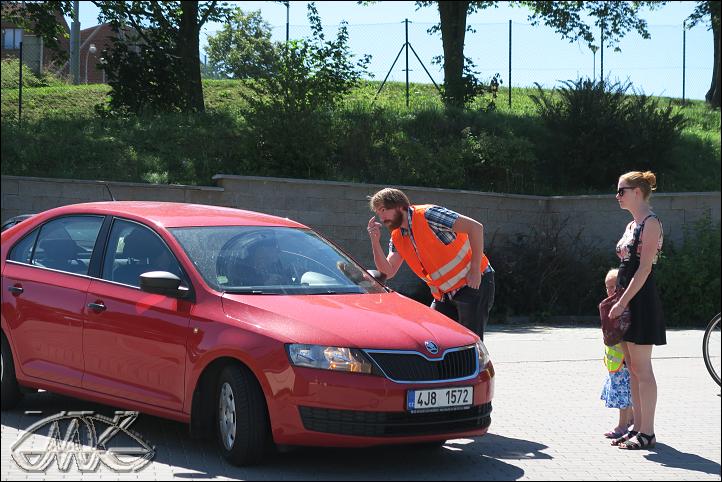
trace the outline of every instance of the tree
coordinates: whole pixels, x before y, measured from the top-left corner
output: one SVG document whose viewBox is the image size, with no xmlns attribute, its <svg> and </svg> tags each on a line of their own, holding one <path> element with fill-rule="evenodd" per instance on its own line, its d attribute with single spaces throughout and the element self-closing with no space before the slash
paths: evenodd
<svg viewBox="0 0 722 482">
<path fill-rule="evenodd" d="M 207 51 L 212 69 L 229 77 L 240 79 L 256 78 L 269 72 L 275 59 L 278 55 L 279 47 L 271 41 L 271 27 L 262 17 L 260 11 L 254 11 L 246 14 L 238 7 L 233 13 L 227 24 L 215 35 L 208 37 L 208 44 Z"/>
<path fill-rule="evenodd" d="M 520 1 L 511 4 L 525 7 L 531 10 L 530 21 L 535 25 L 541 22 L 548 26 L 552 27 L 566 39 L 573 41 L 582 38 L 591 46 L 596 41 L 591 27 L 581 18 L 585 14 L 595 19 L 593 24 L 599 27 L 604 24 L 605 36 L 604 41 L 606 46 L 616 46 L 626 33 L 633 29 L 645 38 L 649 38 L 645 21 L 639 18 L 639 12 L 644 7 L 653 8 L 662 3 L 649 1 L 623 2 L 600 1 Z M 441 32 L 444 56 L 444 101 L 447 106 L 462 107 L 470 96 L 467 90 L 475 88 L 475 82 L 469 82 L 470 71 L 467 67 L 464 52 L 465 33 L 469 30 L 466 24 L 467 16 L 479 10 L 498 6 L 498 1 L 416 1 L 417 8 L 435 6 L 439 9 L 440 23 L 428 30 L 430 33 Z M 365 5 L 375 2 L 361 1 Z"/>
<path fill-rule="evenodd" d="M 221 21 L 228 17 L 230 10 L 226 3 L 214 1 L 205 2 L 183 1 L 164 2 L 156 1 L 94 1 L 100 9 L 99 21 L 109 21 L 117 31 L 131 27 L 142 44 L 142 51 L 146 52 L 153 63 L 164 62 L 175 74 L 166 78 L 177 85 L 166 86 L 171 89 L 177 88 L 179 96 L 176 103 L 167 107 L 171 109 L 177 108 L 185 112 L 193 111 L 204 112 L 204 106 L 200 64 L 199 34 L 202 27 L 207 21 Z M 109 57 L 118 59 L 127 59 L 133 56 L 133 51 L 126 49 L 123 54 Z M 136 83 L 137 88 L 161 89 L 165 86 Z M 134 59 L 139 68 L 155 67 L 142 59 Z M 121 42 L 116 42 L 115 46 L 122 50 Z M 108 68 L 112 69 L 114 65 L 109 61 Z M 126 68 L 123 72 L 133 73 Z"/>
<path fill-rule="evenodd" d="M 255 81 L 246 84 L 251 93 L 240 93 L 249 106 L 244 115 L 246 123 L 254 129 L 254 147 L 262 175 L 282 175 L 294 177 L 321 178 L 328 174 L 333 161 L 334 129 L 332 118 L 336 106 L 359 82 L 370 60 L 368 55 L 354 61 L 348 45 L 349 39 L 346 23 L 342 22 L 338 29 L 335 39 L 326 39 L 315 4 L 311 2 L 307 7 L 312 36 L 308 38 L 290 41 L 276 58 L 271 68 L 261 71 Z"/>
<path fill-rule="evenodd" d="M 720 108 L 720 17 L 721 1 L 701 1 L 697 3 L 694 11 L 688 18 L 686 22 L 686 28 L 691 28 L 698 24 L 706 17 L 709 19 L 709 27 L 713 32 L 713 57 L 713 70 L 711 83 L 708 91 L 705 96 L 706 102 L 712 107 Z"/>
</svg>

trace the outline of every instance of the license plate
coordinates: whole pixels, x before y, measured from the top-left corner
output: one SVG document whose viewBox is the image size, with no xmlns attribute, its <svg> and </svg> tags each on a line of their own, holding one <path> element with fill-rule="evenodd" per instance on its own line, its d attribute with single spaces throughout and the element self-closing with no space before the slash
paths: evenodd
<svg viewBox="0 0 722 482">
<path fill-rule="evenodd" d="M 409 390 L 407 393 L 407 410 L 416 412 L 419 411 L 434 411 L 451 410 L 471 406 L 473 403 L 473 387 L 459 387 L 425 390 Z"/>
</svg>

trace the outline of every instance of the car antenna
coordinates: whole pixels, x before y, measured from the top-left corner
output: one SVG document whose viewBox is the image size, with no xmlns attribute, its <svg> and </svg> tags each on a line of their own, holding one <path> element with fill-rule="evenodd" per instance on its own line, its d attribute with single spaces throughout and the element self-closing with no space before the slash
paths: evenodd
<svg viewBox="0 0 722 482">
<path fill-rule="evenodd" d="M 112 192 L 108 183 L 106 181 L 104 184 L 110 195 L 112 201 L 116 201 L 116 200 Z"/>
</svg>

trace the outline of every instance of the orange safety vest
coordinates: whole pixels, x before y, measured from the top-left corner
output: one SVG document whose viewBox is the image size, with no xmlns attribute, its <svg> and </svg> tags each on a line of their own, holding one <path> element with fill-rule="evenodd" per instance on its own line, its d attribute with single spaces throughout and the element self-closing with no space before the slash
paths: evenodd
<svg viewBox="0 0 722 482">
<path fill-rule="evenodd" d="M 456 233 L 456 239 L 451 243 L 447 245 L 440 240 L 429 225 L 425 216 L 425 211 L 433 205 L 411 206 L 412 214 L 411 223 L 414 239 L 418 252 L 414 248 L 410 236 L 403 236 L 400 228 L 395 229 L 391 234 L 394 246 L 410 267 L 430 288 L 435 299 L 440 300 L 443 294 L 460 288 L 466 285 L 466 277 L 470 267 L 472 252 L 467 233 Z M 482 272 L 489 266 L 488 258 L 482 253 L 481 268 Z"/>
</svg>

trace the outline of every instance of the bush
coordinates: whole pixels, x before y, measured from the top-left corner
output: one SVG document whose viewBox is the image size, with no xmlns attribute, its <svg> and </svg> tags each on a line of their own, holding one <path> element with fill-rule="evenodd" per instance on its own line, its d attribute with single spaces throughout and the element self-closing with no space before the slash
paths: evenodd
<svg viewBox="0 0 722 482">
<path fill-rule="evenodd" d="M 370 58 L 366 56 L 354 64 L 348 46 L 348 32 L 345 22 L 340 25 L 335 41 L 325 41 L 320 18 L 314 4 L 310 3 L 307 9 L 312 32 L 312 38 L 289 42 L 280 56 L 274 59 L 274 64 L 267 71 L 259 71 L 257 81 L 247 84 L 252 94 L 241 93 L 248 106 L 245 116 L 248 125 L 252 126 L 255 143 L 249 145 L 252 154 L 262 165 L 266 174 L 307 178 L 325 178 L 334 171 L 335 137 L 333 119 L 334 110 L 341 100 L 358 84 Z"/>
<path fill-rule="evenodd" d="M 489 243 L 488 254 L 496 273 L 497 287 L 494 311 L 496 317 L 503 319 L 516 315 L 530 315 L 542 320 L 546 317 L 557 315 L 593 315 L 597 313 L 597 304 L 605 297 L 604 276 L 613 263 L 609 256 L 581 239 L 581 231 L 574 232 L 569 230 L 567 220 L 559 222 L 551 218 L 541 220 L 541 229 L 534 228 L 527 234 L 520 233 L 513 239 L 508 240 L 503 249 L 496 250 L 494 240 Z"/>
<path fill-rule="evenodd" d="M 712 316 L 720 311 L 720 223 L 712 223 L 709 213 L 697 221 L 691 228 L 685 230 L 683 244 L 679 248 L 670 242 L 666 243 L 662 257 L 656 269 L 656 279 L 662 301 L 666 322 L 671 325 L 704 327 Z"/>
<path fill-rule="evenodd" d="M 663 171 L 673 165 L 675 160 L 670 155 L 672 146 L 677 142 L 685 121 L 681 113 L 673 113 L 671 102 L 665 107 L 660 106 L 660 100 L 643 95 L 627 95 L 632 83 L 625 83 L 579 79 L 575 81 L 566 81 L 556 95 L 545 93 L 537 83 L 537 95 L 531 96 L 548 131 L 543 149 L 542 169 L 554 183 L 567 188 L 581 185 L 597 189 L 611 188 L 615 185 L 619 175 L 630 170 L 648 170 Z"/>
</svg>

